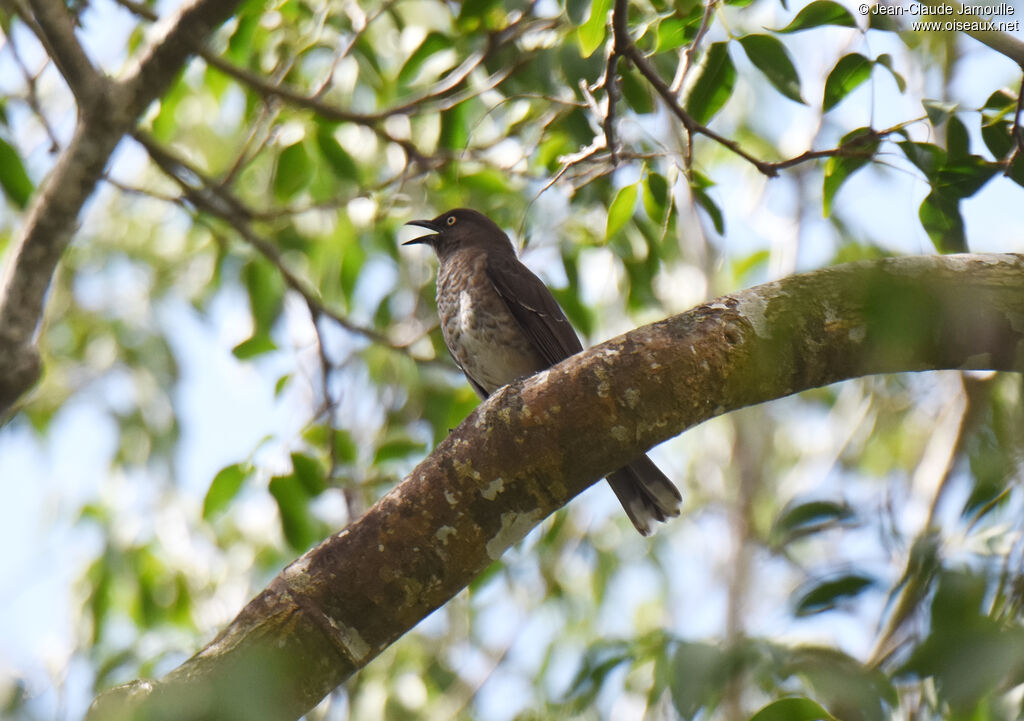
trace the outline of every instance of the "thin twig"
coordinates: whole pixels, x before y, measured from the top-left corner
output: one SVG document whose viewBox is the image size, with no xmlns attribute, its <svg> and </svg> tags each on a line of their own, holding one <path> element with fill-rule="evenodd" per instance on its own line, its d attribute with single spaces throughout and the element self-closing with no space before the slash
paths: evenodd
<svg viewBox="0 0 1024 721">
<path fill-rule="evenodd" d="M 76 37 L 72 17 L 64 3 L 54 0 L 28 0 L 35 23 L 29 23 L 70 88 L 76 99 L 80 112 L 92 112 L 102 105 L 110 81 L 95 67 Z"/>
<path fill-rule="evenodd" d="M 678 93 L 683 87 L 685 80 L 693 65 L 693 58 L 703 39 L 710 28 L 711 18 L 714 10 L 717 6 L 719 0 L 706 0 L 704 6 L 701 22 L 697 32 L 683 54 L 683 60 L 670 87 L 674 93 Z"/>
<path fill-rule="evenodd" d="M 197 209 L 219 218 L 231 225 L 243 240 L 257 251 L 277 269 L 288 287 L 298 293 L 305 301 L 315 322 L 318 317 L 327 317 L 348 331 L 364 337 L 377 344 L 402 353 L 421 363 L 429 364 L 436 363 L 449 367 L 445 362 L 432 359 L 422 359 L 412 355 L 407 345 L 394 343 L 380 332 L 357 324 L 325 305 L 314 287 L 290 269 L 278 246 L 252 229 L 251 222 L 256 214 L 238 198 L 203 172 L 158 143 L 144 132 L 138 130 L 132 135 L 146 150 L 155 164 L 181 187 L 185 199 Z"/>
<path fill-rule="evenodd" d="M 622 50 L 660 95 L 668 108 L 681 122 L 690 134 L 701 134 L 717 142 L 756 167 L 767 177 L 776 177 L 778 173 L 772 164 L 761 160 L 749 154 L 737 143 L 700 124 L 679 104 L 677 95 L 661 77 L 627 35 L 628 43 Z"/>
<path fill-rule="evenodd" d="M 337 122 L 349 122 L 372 127 L 392 116 L 418 114 L 426 112 L 425 104 L 441 99 L 460 87 L 478 67 L 496 51 L 531 30 L 550 28 L 555 21 L 532 21 L 522 20 L 490 36 L 487 49 L 472 54 L 424 94 L 389 108 L 369 113 L 354 112 L 323 101 L 318 93 L 311 96 L 302 90 L 280 83 L 269 81 L 262 75 L 237 66 L 210 51 L 204 50 L 200 54 L 210 66 L 243 83 L 267 97 L 278 97 L 293 105 L 311 110 L 321 117 Z M 503 80 L 508 74 L 498 73 Z"/>
<path fill-rule="evenodd" d="M 343 58 L 347 57 L 367 28 L 379 17 L 395 5 L 397 0 L 389 0 L 384 2 L 370 15 L 363 18 L 362 26 L 354 30 L 352 36 L 345 45 L 337 51 L 333 59 L 332 64 L 324 78 L 312 94 L 312 98 L 318 100 L 322 98 L 330 88 L 338 65 Z"/>
<path fill-rule="evenodd" d="M 26 85 L 26 103 L 40 122 L 50 142 L 50 153 L 56 153 L 60 151 L 60 144 L 52 127 L 39 102 L 37 76 L 31 73 L 21 56 L 16 43 L 14 34 L 9 34 L 7 38 L 12 57 L 22 74 Z M 44 64 L 43 69 L 48 65 Z"/>
</svg>

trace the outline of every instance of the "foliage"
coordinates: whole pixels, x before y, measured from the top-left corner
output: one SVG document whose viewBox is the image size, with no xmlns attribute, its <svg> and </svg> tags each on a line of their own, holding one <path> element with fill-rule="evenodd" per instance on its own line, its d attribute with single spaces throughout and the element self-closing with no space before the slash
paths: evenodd
<svg viewBox="0 0 1024 721">
<path fill-rule="evenodd" d="M 74 453 L 97 440 L 63 434 L 70 413 L 86 407 L 92 433 L 110 429 L 101 475 L 74 510 L 76 534 L 95 543 L 75 593 L 78 631 L 73 654 L 95 688 L 173 668 L 289 560 L 354 517 L 399 481 L 477 402 L 448 359 L 435 321 L 430 260 L 397 244 L 403 221 L 457 206 L 477 207 L 508 229 L 590 342 L 724 292 L 801 268 L 931 247 L 940 252 L 1004 248 L 968 219 L 971 201 L 1024 184 L 1016 113 L 1019 70 L 986 72 L 981 101 L 962 99 L 949 79 L 968 61 L 946 47 L 973 40 L 919 33 L 827 0 L 789 8 L 769 0 L 726 2 L 387 2 L 325 4 L 296 0 L 250 0 L 175 82 L 111 169 L 53 286 L 43 334 L 47 375 L 3 433 L 29 431 L 39 447 Z M 547 522 L 457 598 L 329 698 L 310 718 L 623 718 L 886 719 L 1008 719 L 1018 716 L 1024 673 L 1021 461 L 1024 415 L 1020 377 L 937 375 L 926 377 L 870 378 L 715 420 L 665 445 L 656 458 L 685 488 L 687 513 L 648 542 L 635 538 L 602 487 Z M 61 116 L 70 96 L 55 84 L 27 24 L 0 9 L 15 84 L 0 114 L 0 248 L 4 247 L 66 134 Z M 108 68 L 112 73 L 137 54 L 151 5 L 133 5 L 132 25 Z M 78 7 L 83 35 L 113 40 L 101 27 L 124 7 Z M 7 712 L 21 718 L 46 717 L 46 703 L 13 686 Z M 883 238 L 862 216 L 913 219 L 892 234 Z M 625 4 L 632 56 L 608 19 Z"/>
</svg>

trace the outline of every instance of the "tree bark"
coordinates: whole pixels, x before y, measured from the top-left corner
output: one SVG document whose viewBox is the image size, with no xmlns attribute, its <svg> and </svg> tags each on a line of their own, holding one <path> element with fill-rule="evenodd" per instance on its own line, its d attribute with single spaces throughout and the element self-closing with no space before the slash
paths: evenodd
<svg viewBox="0 0 1024 721">
<path fill-rule="evenodd" d="M 98 696 L 88 716 L 89 721 L 135 719 L 215 720 L 296 719 L 436 608 L 444 604 L 541 521 L 601 477 L 652 446 L 716 415 L 811 388 L 868 374 L 939 369 L 1024 370 L 1024 255 L 976 255 L 898 258 L 842 265 L 788 278 L 723 297 L 692 310 L 630 332 L 573 357 L 551 369 L 501 389 L 477 409 L 399 485 L 359 519 L 292 563 L 201 652 L 160 680 L 132 682 Z"/>
</svg>

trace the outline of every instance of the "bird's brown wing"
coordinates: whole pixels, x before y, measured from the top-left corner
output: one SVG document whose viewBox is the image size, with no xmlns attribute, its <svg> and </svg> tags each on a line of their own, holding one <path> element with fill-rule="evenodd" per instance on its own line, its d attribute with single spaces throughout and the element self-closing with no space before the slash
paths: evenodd
<svg viewBox="0 0 1024 721">
<path fill-rule="evenodd" d="M 486 272 L 488 278 L 521 328 L 548 364 L 553 365 L 582 350 L 582 345 L 571 324 L 545 284 L 514 256 L 490 254 L 487 261 Z"/>
</svg>

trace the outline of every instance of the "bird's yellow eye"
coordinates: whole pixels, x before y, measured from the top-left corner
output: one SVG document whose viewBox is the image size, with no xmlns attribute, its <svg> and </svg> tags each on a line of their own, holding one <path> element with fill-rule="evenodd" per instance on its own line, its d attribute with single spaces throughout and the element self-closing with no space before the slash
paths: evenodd
<svg viewBox="0 0 1024 721">
<path fill-rule="evenodd" d="M 457 219 L 455 216 L 451 215 L 446 218 L 446 223 L 448 226 L 452 226 L 456 223 Z"/>
</svg>

